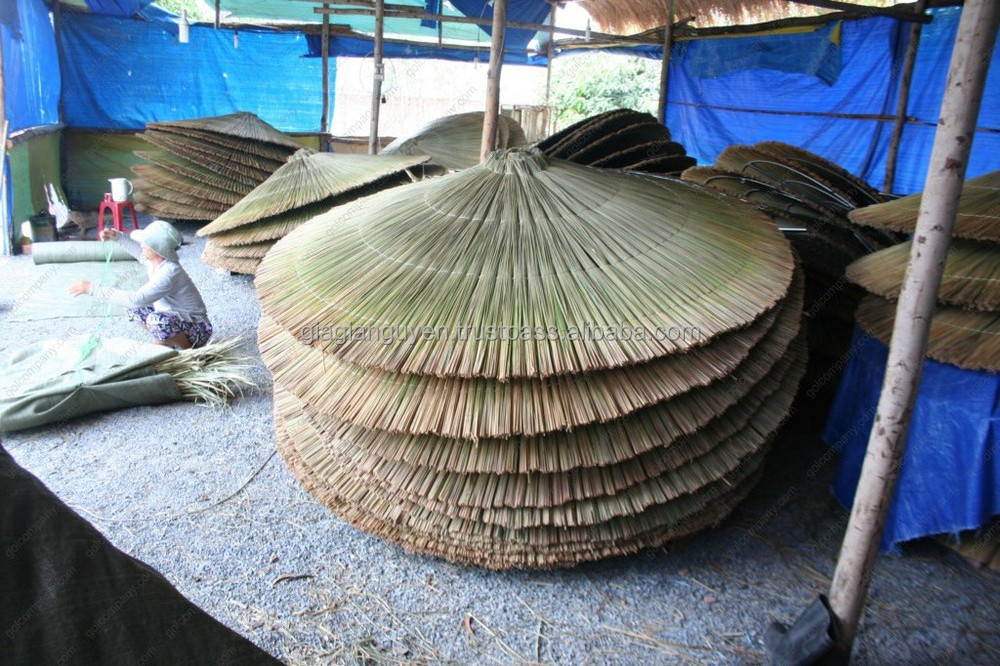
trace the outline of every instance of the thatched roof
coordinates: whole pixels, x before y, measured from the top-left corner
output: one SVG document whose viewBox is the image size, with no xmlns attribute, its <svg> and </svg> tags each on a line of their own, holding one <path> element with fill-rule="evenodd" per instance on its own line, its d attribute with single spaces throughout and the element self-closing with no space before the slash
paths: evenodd
<svg viewBox="0 0 1000 666">
<path fill-rule="evenodd" d="M 831 11 L 784 0 L 674 0 L 674 22 L 692 17 L 698 27 L 755 23 L 786 18 L 816 16 Z M 626 3 L 619 0 L 579 0 L 579 4 L 585 9 L 601 29 L 624 34 L 655 28 L 665 24 L 670 0 L 632 0 Z M 855 4 L 884 7 L 900 4 L 897 0 L 848 0 Z"/>
</svg>

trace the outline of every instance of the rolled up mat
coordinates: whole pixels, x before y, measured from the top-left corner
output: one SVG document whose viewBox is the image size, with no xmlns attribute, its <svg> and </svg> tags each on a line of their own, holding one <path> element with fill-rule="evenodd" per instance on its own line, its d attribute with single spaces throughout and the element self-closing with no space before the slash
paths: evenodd
<svg viewBox="0 0 1000 666">
<path fill-rule="evenodd" d="M 32 257 L 35 264 L 91 262 L 104 262 L 107 258 L 107 254 L 110 247 L 112 261 L 135 261 L 134 257 L 116 243 L 108 243 L 96 241 L 59 241 L 55 242 L 41 242 L 32 244 Z"/>
</svg>

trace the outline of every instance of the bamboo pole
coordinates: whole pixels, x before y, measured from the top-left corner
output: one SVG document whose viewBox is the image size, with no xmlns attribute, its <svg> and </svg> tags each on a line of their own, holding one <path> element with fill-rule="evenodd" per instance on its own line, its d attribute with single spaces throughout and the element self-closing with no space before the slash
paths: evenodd
<svg viewBox="0 0 1000 666">
<path fill-rule="evenodd" d="M 906 52 L 902 68 L 897 111 L 887 155 L 885 178 L 882 192 L 891 193 L 894 188 L 899 149 L 905 124 L 914 67 L 922 28 L 921 23 L 911 23 Z M 914 11 L 922 14 L 926 6 L 926 0 L 919 0 Z"/>
<path fill-rule="evenodd" d="M 884 525 L 895 488 L 927 344 L 928 332 L 953 227 L 997 28 L 1000 5 L 996 0 L 967 0 L 963 8 L 951 61 L 910 258 L 897 310 L 883 385 L 851 514 L 830 590 L 830 605 L 840 625 L 843 648 L 848 655 L 855 637 Z"/>
<path fill-rule="evenodd" d="M 658 119 L 660 123 L 666 125 L 667 99 L 669 88 L 669 71 L 673 41 L 673 32 L 674 0 L 669 0 L 666 21 L 664 27 L 663 55 L 661 65 L 659 96 L 658 107 Z"/>
<path fill-rule="evenodd" d="M 6 154 L 9 126 L 6 115 L 4 65 L 4 58 L 2 40 L 0 40 L 0 142 L 0 193 L 0 227 L 3 231 L 3 250 L 0 254 L 13 254 L 13 248 L 16 234 L 14 232 L 12 219 L 8 222 L 12 215 L 7 206 L 8 197 L 7 192 Z"/>
<path fill-rule="evenodd" d="M 330 27 L 329 15 L 323 14 L 321 35 L 322 81 L 322 106 L 320 126 L 320 150 L 326 152 L 329 148 L 329 142 L 327 136 L 329 132 L 329 49 Z M 329 6 L 324 3 L 324 7 Z"/>
<path fill-rule="evenodd" d="M 221 21 L 221 0 L 215 0 L 214 7 L 215 11 L 214 22 L 214 27 L 217 31 L 220 27 Z"/>
<path fill-rule="evenodd" d="M 550 104 L 550 97 L 553 59 L 555 54 L 554 50 L 556 13 L 558 5 L 553 3 L 551 9 L 549 20 L 547 54 L 546 84 L 545 89 L 545 105 L 548 113 L 548 108 Z M 548 128 L 546 125 L 546 132 Z"/>
<path fill-rule="evenodd" d="M 384 0 L 376 0 L 376 13 L 374 43 L 374 68 L 369 141 L 368 153 L 372 155 L 379 153 L 379 118 L 381 99 L 382 82 L 384 78 L 383 51 L 384 23 Z"/>
<path fill-rule="evenodd" d="M 487 157 L 496 147 L 496 137 L 499 120 L 500 79 L 503 60 L 507 7 L 507 0 L 495 0 L 493 7 L 492 36 L 489 65 L 487 79 L 487 93 L 481 149 L 481 162 L 485 161 Z"/>
<path fill-rule="evenodd" d="M 885 16 L 901 20 L 922 23 L 929 23 L 931 18 L 923 14 L 918 14 L 904 9 L 893 7 L 885 7 L 863 6 L 837 0 L 791 0 L 791 2 L 826 9 L 844 11 L 849 13 L 862 14 L 868 16 Z"/>
</svg>

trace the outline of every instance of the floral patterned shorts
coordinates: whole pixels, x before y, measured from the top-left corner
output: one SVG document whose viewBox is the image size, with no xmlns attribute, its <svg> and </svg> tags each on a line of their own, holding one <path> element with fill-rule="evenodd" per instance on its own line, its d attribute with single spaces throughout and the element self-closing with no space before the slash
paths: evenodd
<svg viewBox="0 0 1000 666">
<path fill-rule="evenodd" d="M 208 319 L 186 322 L 173 312 L 157 312 L 151 305 L 128 310 L 128 319 L 143 326 L 153 335 L 156 340 L 161 342 L 182 332 L 187 336 L 193 347 L 200 347 L 205 345 L 211 337 L 213 329 Z"/>
</svg>

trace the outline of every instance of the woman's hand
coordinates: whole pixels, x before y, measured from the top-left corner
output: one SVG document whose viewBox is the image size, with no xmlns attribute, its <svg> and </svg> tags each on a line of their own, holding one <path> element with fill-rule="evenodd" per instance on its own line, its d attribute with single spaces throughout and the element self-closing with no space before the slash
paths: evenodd
<svg viewBox="0 0 1000 666">
<path fill-rule="evenodd" d="M 100 236 L 100 240 L 105 241 L 109 241 L 114 239 L 117 233 L 115 229 L 111 228 L 106 228 L 101 231 Z"/>
<path fill-rule="evenodd" d="M 91 282 L 86 280 L 71 284 L 68 291 L 71 295 L 76 296 L 90 293 L 91 287 Z"/>
</svg>

